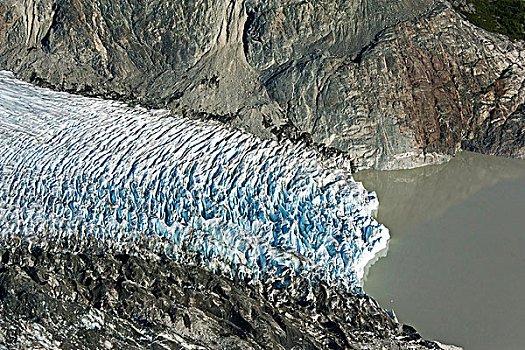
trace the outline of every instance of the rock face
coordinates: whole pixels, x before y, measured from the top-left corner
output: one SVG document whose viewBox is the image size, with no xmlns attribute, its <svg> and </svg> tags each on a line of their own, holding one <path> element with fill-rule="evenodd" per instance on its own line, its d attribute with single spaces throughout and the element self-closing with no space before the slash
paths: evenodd
<svg viewBox="0 0 525 350">
<path fill-rule="evenodd" d="M 284 289 L 281 294 L 263 297 L 260 292 L 198 268 L 179 265 L 171 261 L 158 258 L 143 259 L 126 255 L 105 255 L 54 253 L 29 248 L 23 245 L 0 249 L 0 343 L 11 349 L 30 348 L 69 349 L 143 349 L 413 349 L 442 349 L 438 343 L 424 341 L 410 326 L 402 326 L 367 296 L 343 295 L 325 286 L 296 288 L 303 295 L 291 295 Z M 300 304 L 289 302 L 302 297 Z"/>
<path fill-rule="evenodd" d="M 487 32 L 469 23 L 446 2 L 425 0 L 388 1 L 384 0 L 323 1 L 250 0 L 181 2 L 162 0 L 147 1 L 23 0 L 2 0 L 0 4 L 0 68 L 11 70 L 23 79 L 52 88 L 90 95 L 98 95 L 169 108 L 179 113 L 224 121 L 263 137 L 297 139 L 347 152 L 358 168 L 374 167 L 382 169 L 408 167 L 441 159 L 460 149 L 524 158 L 523 142 L 524 64 L 524 42 L 512 42 L 502 36 Z"/>
</svg>

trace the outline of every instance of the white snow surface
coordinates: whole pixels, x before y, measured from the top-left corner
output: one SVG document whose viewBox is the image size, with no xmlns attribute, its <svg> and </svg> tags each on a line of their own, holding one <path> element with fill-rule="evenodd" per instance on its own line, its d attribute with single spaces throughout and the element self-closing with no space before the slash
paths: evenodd
<svg viewBox="0 0 525 350">
<path fill-rule="evenodd" d="M 201 265 L 212 271 L 256 284 L 271 278 L 278 281 L 275 287 L 286 287 L 295 276 L 301 275 L 316 283 L 322 281 L 350 290 L 360 285 L 366 263 L 387 246 L 389 232 L 370 215 L 379 206 L 375 194 L 354 181 L 349 170 L 323 165 L 316 153 L 303 146 L 260 139 L 215 122 L 187 119 L 162 110 L 149 110 L 103 99 L 87 98 L 35 87 L 15 79 L 10 72 L 0 72 L 0 237 L 4 242 L 21 238 L 33 244 L 63 247 L 77 251 L 100 249 L 104 251 L 161 254 L 184 263 Z"/>
</svg>

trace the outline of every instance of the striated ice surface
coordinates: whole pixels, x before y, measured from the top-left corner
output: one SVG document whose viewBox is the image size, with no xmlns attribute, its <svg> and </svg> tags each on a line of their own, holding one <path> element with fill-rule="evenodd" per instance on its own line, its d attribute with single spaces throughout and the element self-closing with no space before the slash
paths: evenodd
<svg viewBox="0 0 525 350">
<path fill-rule="evenodd" d="M 92 249 L 140 254 L 151 252 L 168 256 L 181 262 L 202 265 L 213 271 L 256 283 L 273 277 L 284 288 L 294 276 L 303 275 L 313 282 L 325 281 L 349 290 L 359 285 L 366 263 L 379 251 L 386 247 L 389 231 L 370 217 L 378 204 L 374 193 L 368 191 L 345 170 L 323 166 L 313 152 L 302 146 L 265 141 L 216 123 L 186 119 L 161 110 L 150 111 L 116 102 L 76 96 L 34 87 L 15 79 L 7 72 L 0 72 L 0 233 L 3 241 L 22 238 L 32 243 L 83 251 Z"/>
</svg>

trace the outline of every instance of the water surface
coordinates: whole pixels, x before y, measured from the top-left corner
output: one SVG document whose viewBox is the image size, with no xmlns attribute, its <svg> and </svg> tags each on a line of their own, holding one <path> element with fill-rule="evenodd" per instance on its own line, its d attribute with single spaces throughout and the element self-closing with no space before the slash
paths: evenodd
<svg viewBox="0 0 525 350">
<path fill-rule="evenodd" d="M 356 178 L 364 183 L 366 188 L 377 191 L 380 202 L 377 218 L 390 229 L 392 235 L 388 255 L 371 267 L 365 285 L 365 291 L 377 299 L 384 307 L 394 309 L 400 321 L 415 326 L 423 336 L 462 346 L 466 349 L 523 349 L 525 342 L 525 217 L 525 162 L 463 152 L 446 164 L 411 170 L 386 172 L 367 171 L 357 174 Z"/>
</svg>

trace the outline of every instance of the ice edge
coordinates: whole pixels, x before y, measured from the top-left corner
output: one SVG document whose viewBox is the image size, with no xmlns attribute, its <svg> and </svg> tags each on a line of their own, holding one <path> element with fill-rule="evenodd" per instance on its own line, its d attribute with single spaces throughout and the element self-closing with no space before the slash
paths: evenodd
<svg viewBox="0 0 525 350">
<path fill-rule="evenodd" d="M 3 149 L 0 153 L 0 233 L 5 241 L 17 236 L 41 244 L 56 243 L 82 250 L 98 245 L 118 251 L 134 249 L 141 254 L 146 250 L 165 253 L 178 261 L 203 265 L 210 270 L 253 282 L 270 279 L 283 288 L 296 276 L 304 276 L 313 281 L 325 281 L 349 290 L 361 286 L 367 264 L 388 245 L 389 231 L 370 216 L 378 206 L 377 197 L 354 180 L 348 169 L 324 168 L 317 159 L 315 153 L 300 145 L 263 141 L 213 122 L 206 123 L 169 115 L 168 111 L 148 111 L 142 108 L 131 108 L 122 103 L 81 97 L 34 87 L 14 79 L 11 73 L 0 72 L 0 144 Z"/>
</svg>

